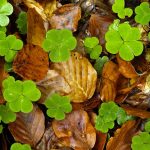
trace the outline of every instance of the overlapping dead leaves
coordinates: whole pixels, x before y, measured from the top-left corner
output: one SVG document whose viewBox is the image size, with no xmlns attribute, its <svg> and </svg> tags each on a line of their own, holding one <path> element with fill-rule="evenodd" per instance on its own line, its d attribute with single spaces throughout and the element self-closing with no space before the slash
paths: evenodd
<svg viewBox="0 0 150 150">
<path fill-rule="evenodd" d="M 140 120 L 128 121 L 121 127 L 114 132 L 114 136 L 107 142 L 107 134 L 104 134 L 95 130 L 94 125 L 96 114 L 93 113 L 93 109 L 99 107 L 102 102 L 113 101 L 117 103 L 130 115 L 132 115 L 142 119 L 150 118 L 150 114 L 147 110 L 149 106 L 150 81 L 148 68 L 143 68 L 143 66 L 136 63 L 127 62 L 121 59 L 118 55 L 113 59 L 107 62 L 104 66 L 102 71 L 102 75 L 98 78 L 96 71 L 93 67 L 91 62 L 84 56 L 77 52 L 72 52 L 70 59 L 66 62 L 56 63 L 49 62 L 48 54 L 44 52 L 41 46 L 47 30 L 52 28 L 59 29 L 68 28 L 74 32 L 78 30 L 78 22 L 81 18 L 81 9 L 78 5 L 68 4 L 60 6 L 56 0 L 47 1 L 49 0 L 40 1 L 28 0 L 13 0 L 17 7 L 22 3 L 27 7 L 28 22 L 27 43 L 18 53 L 13 63 L 13 71 L 25 80 L 30 79 L 36 81 L 37 85 L 42 92 L 42 96 L 38 103 L 43 104 L 48 96 L 55 92 L 61 95 L 66 95 L 70 97 L 74 111 L 66 115 L 65 119 L 61 121 L 47 119 L 42 107 L 35 105 L 33 110 L 30 114 L 17 113 L 17 120 L 9 125 L 9 129 L 16 142 L 30 144 L 34 150 L 68 149 L 83 150 L 88 150 L 92 149 L 99 150 L 130 150 L 132 137 L 139 131 Z M 98 13 L 93 13 L 90 17 L 88 24 L 87 30 L 91 36 L 97 36 L 101 44 L 105 44 L 104 36 L 110 23 L 113 21 L 113 17 L 109 15 L 101 15 Z M 6 75 L 4 71 L 4 66 L 3 61 L 0 60 L 0 71 L 1 82 Z M 0 103 L 4 103 L 3 98 L 1 93 L 0 98 Z M 142 73 L 138 75 L 137 70 Z M 1 140 L 5 141 L 4 136 Z"/>
</svg>

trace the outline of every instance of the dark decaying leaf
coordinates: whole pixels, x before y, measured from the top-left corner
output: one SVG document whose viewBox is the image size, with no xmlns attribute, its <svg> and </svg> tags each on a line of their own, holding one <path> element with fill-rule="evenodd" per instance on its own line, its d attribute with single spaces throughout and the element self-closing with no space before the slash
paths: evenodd
<svg viewBox="0 0 150 150">
<path fill-rule="evenodd" d="M 81 8 L 77 5 L 71 4 L 67 4 L 65 5 L 64 5 L 57 9 L 54 13 L 50 19 L 50 22 L 51 28 L 58 29 L 69 29 L 73 31 L 73 32 L 77 30 L 78 24 L 79 19 L 80 21 L 81 15 Z"/>
<path fill-rule="evenodd" d="M 45 95 L 43 98 L 47 97 L 53 92 L 60 92 L 60 94 L 66 95 L 70 97 L 71 101 L 74 102 L 78 103 L 83 102 L 91 98 L 93 95 L 95 91 L 96 86 L 97 74 L 95 70 L 91 64 L 88 60 L 88 59 L 84 57 L 80 54 L 76 52 L 73 52 L 71 55 L 70 59 L 68 61 L 59 63 L 54 63 L 50 65 L 51 72 L 50 70 L 49 78 L 48 75 L 44 80 L 37 84 L 42 88 L 42 94 Z M 43 102 L 46 100 L 44 99 L 40 100 Z"/>
<path fill-rule="evenodd" d="M 0 149 L 3 150 L 8 150 L 8 148 L 5 136 L 3 135 L 5 134 L 0 134 Z"/>
<path fill-rule="evenodd" d="M 53 129 L 56 135 L 60 140 L 60 141 L 64 146 L 68 146 L 74 149 L 85 150 L 87 150 L 93 148 L 95 144 L 96 140 L 96 134 L 95 130 L 90 121 L 87 112 L 86 112 L 82 110 L 75 110 L 77 111 L 72 111 L 71 113 L 67 115 L 65 119 L 61 121 L 56 121 L 55 119 L 52 123 Z"/>
<path fill-rule="evenodd" d="M 104 38 L 105 36 L 106 31 L 107 33 L 108 27 L 113 21 L 113 17 L 112 19 L 110 16 L 101 16 L 98 14 L 92 14 L 90 18 L 89 23 L 88 31 L 89 31 L 91 36 L 95 36 L 99 38 L 100 44 L 102 44 L 102 46 L 105 42 Z"/>
<path fill-rule="evenodd" d="M 17 113 L 17 118 L 15 122 L 9 124 L 9 129 L 15 140 L 15 141 L 23 143 L 29 144 L 33 147 L 38 143 L 44 133 L 45 127 L 45 118 L 43 113 L 39 108 L 39 107 L 35 105 L 32 112 L 27 114 L 21 113 Z"/>
<path fill-rule="evenodd" d="M 120 106 L 125 110 L 128 115 L 130 115 L 138 117 L 144 119 L 150 118 L 150 112 L 139 108 L 136 108 L 123 104 Z"/>
<path fill-rule="evenodd" d="M 44 39 L 46 34 L 46 30 L 44 24 L 46 24 L 46 22 L 35 9 L 36 8 L 30 8 L 29 10 L 28 8 L 27 17 L 27 41 L 28 43 L 40 46 L 42 46 L 42 43 Z"/>
<path fill-rule="evenodd" d="M 38 81 L 44 78 L 46 75 L 48 71 L 49 63 L 48 54 L 46 52 L 45 53 L 41 47 L 32 45 L 30 44 L 26 44 L 23 49 L 18 52 L 17 55 L 14 60 L 13 64 L 13 68 L 14 72 L 21 76 L 24 79 L 29 79 L 31 80 Z"/>
<path fill-rule="evenodd" d="M 117 55 L 117 61 L 119 65 L 119 70 L 122 75 L 127 78 L 134 78 L 138 77 L 138 75 L 136 71 L 135 70 L 135 69 L 131 63 L 132 62 L 128 62 L 123 60 L 118 56 L 120 55 Z"/>
<path fill-rule="evenodd" d="M 137 133 L 138 129 L 139 122 L 135 120 L 130 120 L 132 121 L 128 121 L 124 124 L 123 125 L 121 128 L 115 131 L 114 137 L 110 138 L 109 142 L 107 143 L 106 150 L 131 150 L 131 145 L 132 137 Z"/>
</svg>

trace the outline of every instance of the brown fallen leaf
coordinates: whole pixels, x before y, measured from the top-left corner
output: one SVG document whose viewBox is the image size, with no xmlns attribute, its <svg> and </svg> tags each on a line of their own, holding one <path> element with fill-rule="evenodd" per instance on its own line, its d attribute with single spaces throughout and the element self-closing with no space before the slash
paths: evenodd
<svg viewBox="0 0 150 150">
<path fill-rule="evenodd" d="M 8 73 L 5 72 L 4 66 L 5 62 L 3 58 L 0 58 L 0 104 L 4 104 L 5 102 L 4 97 L 3 99 L 2 88 L 2 83 L 5 78 L 7 78 L 8 74 Z"/>
<path fill-rule="evenodd" d="M 64 146 L 68 146 L 76 150 L 87 150 L 93 148 L 95 144 L 96 138 L 96 133 L 94 128 L 90 122 L 89 118 L 88 113 L 82 110 L 75 110 L 77 111 L 72 111 L 71 113 L 67 115 L 65 119 L 61 121 L 56 121 L 55 119 L 52 123 L 52 126 L 54 131 L 56 135 L 61 141 L 61 142 Z"/>
<path fill-rule="evenodd" d="M 5 136 L 3 135 L 5 134 L 0 134 L 0 142 L 1 140 L 0 145 L 1 150 L 8 150 L 8 147 Z"/>
<path fill-rule="evenodd" d="M 46 29 L 44 25 L 46 22 L 37 12 L 35 9 L 36 8 L 30 8 L 29 10 L 28 8 L 27 15 L 27 41 L 28 43 L 36 45 L 41 46 L 46 34 Z"/>
<path fill-rule="evenodd" d="M 83 102 L 91 98 L 93 95 L 95 91 L 96 86 L 97 74 L 95 70 L 91 64 L 88 60 L 88 59 L 84 57 L 80 54 L 76 52 L 73 52 L 71 55 L 70 59 L 68 61 L 59 63 L 55 63 L 51 64 L 50 69 L 52 69 L 58 72 L 60 76 L 62 76 L 66 82 L 67 82 L 71 89 L 71 91 L 68 96 L 69 96 L 72 102 L 74 102 L 78 103 Z M 63 86 L 62 88 L 64 88 Z"/>
<path fill-rule="evenodd" d="M 65 79 L 61 76 L 60 75 L 57 71 L 53 70 L 48 70 L 46 77 L 42 80 L 38 82 L 37 83 L 38 88 L 39 88 L 42 93 L 42 95 L 39 101 L 37 102 L 42 103 L 44 103 L 47 98 L 53 93 L 59 93 L 61 95 L 66 95 L 70 93 L 71 92 L 71 88 Z"/>
<path fill-rule="evenodd" d="M 93 149 L 94 150 L 104 150 L 104 147 L 107 139 L 107 135 L 108 134 L 97 131 L 96 134 L 97 135 L 96 138 L 97 140 L 95 145 Z"/>
<path fill-rule="evenodd" d="M 48 150 L 55 149 L 57 146 L 59 142 L 58 143 L 58 139 L 55 134 L 52 128 L 52 126 L 51 126 L 46 129 L 44 134 L 42 138 L 38 144 L 37 143 L 36 150 Z"/>
<path fill-rule="evenodd" d="M 117 60 L 119 67 L 119 71 L 124 77 L 129 78 L 135 78 L 139 76 L 137 72 L 136 73 L 134 66 L 130 63 L 132 62 L 128 62 L 123 60 L 118 56 L 120 55 L 117 55 Z"/>
<path fill-rule="evenodd" d="M 119 78 L 120 73 L 118 69 L 118 65 L 117 65 L 113 62 L 111 61 L 109 61 L 105 63 L 102 71 L 102 77 L 106 79 L 108 79 L 114 82 L 115 84 Z"/>
<path fill-rule="evenodd" d="M 57 9 L 52 16 L 49 21 L 50 21 L 51 28 L 56 29 L 69 29 L 73 31 L 74 33 L 77 29 L 78 25 L 78 21 L 80 20 L 81 16 L 81 8 L 77 5 L 71 4 L 67 4 L 65 5 L 64 5 Z"/>
<path fill-rule="evenodd" d="M 150 118 L 150 112 L 139 108 L 135 108 L 124 104 L 119 105 L 125 110 L 128 115 L 130 115 L 138 117 L 142 119 L 145 119 Z"/>
<path fill-rule="evenodd" d="M 110 101 L 114 101 L 116 96 L 116 84 L 112 81 L 108 79 L 102 78 L 101 84 L 100 95 L 102 101 L 107 101 L 105 102 Z"/>
<path fill-rule="evenodd" d="M 28 44 L 24 46 L 23 49 L 18 52 L 14 60 L 13 64 L 13 68 L 14 72 L 21 76 L 24 79 L 28 79 L 36 81 L 42 80 L 46 75 L 48 71 L 49 64 L 49 60 L 48 55 L 47 53 L 43 51 L 43 49 L 38 46 L 35 46 L 31 44 Z"/>
<path fill-rule="evenodd" d="M 37 105 L 35 105 L 32 112 L 27 114 L 23 113 L 17 113 L 17 118 L 15 122 L 9 124 L 9 127 L 8 127 L 11 133 L 15 140 L 15 141 L 27 144 L 29 144 L 33 147 L 38 143 L 44 133 L 45 127 L 45 118 L 43 112 L 41 111 Z"/>
<path fill-rule="evenodd" d="M 120 129 L 116 130 L 115 135 L 114 133 L 114 137 L 110 138 L 109 142 L 107 143 L 106 150 L 131 150 L 131 144 L 132 138 L 138 130 L 139 120 L 138 122 L 135 120 L 130 120 L 132 121 L 128 121 L 124 124 L 123 125 Z"/>
<path fill-rule="evenodd" d="M 113 18 L 109 16 L 101 16 L 98 14 L 92 14 L 89 20 L 89 25 L 88 30 L 91 36 L 97 36 L 95 37 L 99 38 L 100 43 L 102 46 L 105 42 L 104 38 L 106 31 L 107 33 L 108 27 L 111 23 L 112 23 L 114 18 Z"/>
</svg>

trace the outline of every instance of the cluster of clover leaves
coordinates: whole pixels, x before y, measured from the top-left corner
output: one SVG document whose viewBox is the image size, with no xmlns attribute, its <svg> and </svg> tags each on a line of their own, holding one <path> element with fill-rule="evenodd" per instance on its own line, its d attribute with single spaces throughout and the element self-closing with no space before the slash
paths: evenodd
<svg viewBox="0 0 150 150">
<path fill-rule="evenodd" d="M 139 148 L 143 150 L 149 150 L 150 148 L 150 120 L 146 120 L 148 121 L 145 123 L 144 131 L 142 132 L 141 132 L 132 138 L 132 142 L 131 146 L 132 150 L 139 150 Z"/>
</svg>

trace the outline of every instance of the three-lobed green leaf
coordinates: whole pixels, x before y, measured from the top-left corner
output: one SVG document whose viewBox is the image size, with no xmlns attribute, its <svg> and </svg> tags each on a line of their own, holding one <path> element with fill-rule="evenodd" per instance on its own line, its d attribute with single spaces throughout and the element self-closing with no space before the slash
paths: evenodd
<svg viewBox="0 0 150 150">
<path fill-rule="evenodd" d="M 13 77 L 9 76 L 8 78 L 3 81 L 3 95 L 8 104 L 10 109 L 14 112 L 18 112 L 20 111 L 26 113 L 32 112 L 33 106 L 32 102 L 38 101 L 41 96 L 41 93 L 39 89 L 37 89 L 36 85 L 33 81 L 29 80 L 23 81 L 17 80 L 16 82 L 15 79 Z"/>
<path fill-rule="evenodd" d="M 8 4 L 7 0 L 1 0 L 0 5 L 0 26 L 7 26 L 9 24 L 9 20 L 8 16 L 12 14 L 13 10 L 13 6 L 9 3 Z"/>
<path fill-rule="evenodd" d="M 98 44 L 100 43 L 99 42 L 98 38 L 94 37 L 87 37 L 86 39 L 85 37 L 84 43 L 85 49 L 88 54 L 90 54 L 90 58 L 93 59 L 98 59 L 100 54 L 101 54 L 102 50 L 102 46 Z"/>
<path fill-rule="evenodd" d="M 125 1 L 123 0 L 115 0 L 114 4 L 112 5 L 112 9 L 114 13 L 117 13 L 119 18 L 124 19 L 125 17 L 126 16 L 131 17 L 133 13 L 132 9 L 128 8 L 125 8 Z"/>
<path fill-rule="evenodd" d="M 150 4 L 147 2 L 142 2 L 140 5 L 135 8 L 135 13 L 136 13 L 135 17 L 135 21 L 138 23 L 142 24 L 143 25 L 148 25 L 150 21 Z"/>
<path fill-rule="evenodd" d="M 45 105 L 48 109 L 47 111 L 47 115 L 52 118 L 55 118 L 57 120 L 63 120 L 65 117 L 65 113 L 67 113 L 71 112 L 72 108 L 72 104 L 71 106 L 70 101 L 68 97 L 66 96 L 61 96 L 58 94 L 55 93 L 53 94 L 46 100 Z"/>
<path fill-rule="evenodd" d="M 139 41 L 141 37 L 140 31 L 139 29 L 135 27 L 131 27 L 128 23 L 121 23 L 123 24 L 119 24 L 118 29 L 119 30 L 115 30 L 111 28 L 106 34 L 105 36 L 106 42 L 106 47 L 107 51 L 113 54 L 117 54 L 119 52 L 120 57 L 125 60 L 127 61 L 131 61 L 134 57 L 134 56 L 138 56 L 142 54 L 143 50 L 143 43 L 140 41 Z"/>
<path fill-rule="evenodd" d="M 27 13 L 23 11 L 22 10 L 19 14 L 17 21 L 16 19 L 17 28 L 18 28 L 20 33 L 22 34 L 26 34 L 27 32 Z"/>
<path fill-rule="evenodd" d="M 15 143 L 13 145 L 12 143 L 10 150 L 31 150 L 31 149 L 30 145 L 27 144 Z"/>
<path fill-rule="evenodd" d="M 71 31 L 67 29 L 58 30 L 56 29 L 51 29 L 53 30 L 49 30 L 46 34 L 46 39 L 44 40 L 42 45 L 43 49 L 47 52 L 49 52 L 49 57 L 52 62 L 58 62 L 67 61 L 69 59 L 70 55 L 70 51 L 74 49 L 75 49 L 77 42 L 75 37 L 73 36 Z"/>
<path fill-rule="evenodd" d="M 0 56 L 4 56 L 5 57 L 5 61 L 8 62 L 12 62 L 18 50 L 22 49 L 23 45 L 23 42 L 19 39 L 15 38 L 17 37 L 13 35 L 10 35 L 6 37 L 5 33 L 3 32 L 4 33 L 0 33 L 2 36 L 0 38 Z"/>
</svg>

